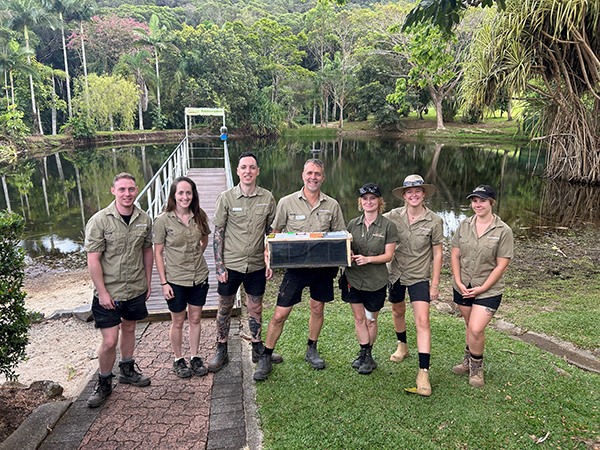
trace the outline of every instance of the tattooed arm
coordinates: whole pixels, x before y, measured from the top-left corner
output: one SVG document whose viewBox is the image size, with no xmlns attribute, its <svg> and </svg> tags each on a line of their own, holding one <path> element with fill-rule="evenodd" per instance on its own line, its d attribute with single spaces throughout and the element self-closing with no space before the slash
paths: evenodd
<svg viewBox="0 0 600 450">
<path fill-rule="evenodd" d="M 227 270 L 224 265 L 223 255 L 224 243 L 224 239 L 225 229 L 222 227 L 216 226 L 215 229 L 213 241 L 214 256 L 216 268 L 216 276 L 218 281 L 222 283 L 226 283 L 228 279 L 228 274 Z"/>
</svg>

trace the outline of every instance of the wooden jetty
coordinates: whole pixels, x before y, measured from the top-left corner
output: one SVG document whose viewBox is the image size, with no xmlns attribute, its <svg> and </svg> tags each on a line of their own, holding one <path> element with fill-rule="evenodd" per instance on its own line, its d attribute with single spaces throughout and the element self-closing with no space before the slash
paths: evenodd
<svg viewBox="0 0 600 450">
<path fill-rule="evenodd" d="M 208 214 L 210 229 L 214 231 L 212 220 L 214 216 L 216 199 L 219 194 L 227 189 L 225 168 L 191 168 L 186 175 L 195 182 L 199 192 L 200 207 Z M 218 309 L 218 299 L 213 247 L 213 233 L 210 234 L 208 246 L 204 254 L 209 268 L 209 290 L 206 303 L 202 312 L 202 317 L 215 317 Z M 149 313 L 148 321 L 170 320 L 170 314 L 160 286 L 160 279 L 154 266 L 152 280 L 151 295 L 147 302 L 147 306 Z M 234 307 L 233 314 L 237 315 L 241 314 L 239 300 Z"/>
</svg>

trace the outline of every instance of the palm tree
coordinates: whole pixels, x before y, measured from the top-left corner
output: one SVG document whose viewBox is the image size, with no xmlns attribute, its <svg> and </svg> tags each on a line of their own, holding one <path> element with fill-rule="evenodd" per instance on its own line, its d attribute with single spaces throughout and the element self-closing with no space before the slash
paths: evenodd
<svg viewBox="0 0 600 450">
<path fill-rule="evenodd" d="M 11 94 L 11 104 L 15 105 L 14 88 L 14 78 L 13 73 L 18 72 L 32 76 L 36 73 L 35 69 L 27 61 L 28 57 L 33 55 L 34 51 L 21 46 L 17 41 L 11 40 L 5 48 L 5 53 L 0 52 L 0 70 L 5 72 L 5 84 L 7 74 L 10 80 Z M 5 85 L 7 99 L 8 104 L 8 88 Z"/>
<path fill-rule="evenodd" d="M 83 23 L 91 19 L 96 12 L 97 6 L 95 0 L 54 0 L 57 1 L 62 1 L 64 7 L 63 12 L 66 20 L 74 20 L 79 22 L 81 46 L 82 52 L 82 64 L 84 73 L 86 94 L 86 102 L 88 102 L 88 110 L 89 108 L 89 91 L 87 65 L 85 47 L 85 36 L 83 27 Z M 66 49 L 65 51 L 65 67 L 66 65 Z"/>
<path fill-rule="evenodd" d="M 136 44 L 138 46 L 150 46 L 154 48 L 156 74 L 157 84 L 156 88 L 157 94 L 157 101 L 159 113 L 161 109 L 160 94 L 159 56 L 159 51 L 170 49 L 179 54 L 179 49 L 170 42 L 166 27 L 160 27 L 158 17 L 154 13 L 150 19 L 148 32 L 142 28 L 134 28 L 133 31 L 134 35 L 138 37 Z"/>
<path fill-rule="evenodd" d="M 68 112 L 69 119 L 73 118 L 72 117 L 71 90 L 70 85 L 70 78 L 67 53 L 67 49 L 64 30 L 65 20 L 63 13 L 68 14 L 80 8 L 81 2 L 78 0 L 52 0 L 52 11 L 59 13 L 59 20 L 60 24 L 62 41 L 65 72 Z"/>
<path fill-rule="evenodd" d="M 146 49 L 142 49 L 134 55 L 126 54 L 122 55 L 120 61 L 126 67 L 129 72 L 135 79 L 140 91 L 138 106 L 139 128 L 140 130 L 144 130 L 143 118 L 143 111 L 146 111 L 148 102 L 148 85 L 157 86 L 156 79 L 152 72 L 152 68 L 148 61 L 152 56 L 150 52 Z"/>
<path fill-rule="evenodd" d="M 29 50 L 29 29 L 33 26 L 47 26 L 54 30 L 56 23 L 55 17 L 48 13 L 48 9 L 41 4 L 36 0 L 8 0 L 4 5 L 9 12 L 10 16 L 6 21 L 6 26 L 11 29 L 16 30 L 23 30 L 26 48 Z M 39 127 L 40 134 L 43 134 L 36 105 L 33 78 L 31 72 L 29 76 L 31 96 L 33 120 L 34 130 Z M 31 66 L 31 57 L 27 54 L 27 62 Z"/>
<path fill-rule="evenodd" d="M 65 79 L 67 78 L 66 72 L 59 69 L 55 69 L 49 66 L 41 65 L 40 70 L 42 74 L 46 77 L 50 78 L 52 82 L 52 95 L 51 99 L 52 107 L 52 135 L 57 135 L 57 106 L 56 83 L 56 78 Z"/>
</svg>

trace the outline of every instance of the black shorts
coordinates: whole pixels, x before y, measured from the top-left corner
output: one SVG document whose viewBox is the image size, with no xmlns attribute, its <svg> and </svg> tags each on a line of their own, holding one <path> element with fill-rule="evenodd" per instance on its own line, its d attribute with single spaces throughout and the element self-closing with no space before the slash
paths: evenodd
<svg viewBox="0 0 600 450">
<path fill-rule="evenodd" d="M 227 269 L 228 275 L 228 279 L 227 283 L 223 283 L 219 282 L 217 290 L 218 294 L 222 296 L 230 296 L 236 294 L 241 284 L 243 283 L 245 292 L 250 295 L 257 296 L 263 296 L 265 291 L 266 281 L 266 276 L 265 269 L 261 269 L 257 271 L 245 273 L 239 272 L 229 269 Z"/>
<path fill-rule="evenodd" d="M 365 309 L 371 312 L 379 312 L 384 305 L 385 301 L 387 288 L 386 286 L 376 291 L 367 291 L 355 289 L 351 285 L 349 290 L 343 289 L 342 292 L 342 300 L 348 303 L 363 304 Z"/>
<path fill-rule="evenodd" d="M 315 300 L 324 303 L 333 301 L 334 297 L 333 284 L 333 280 L 337 274 L 338 268 L 328 268 L 302 269 L 287 269 L 280 287 L 276 306 L 289 307 L 301 302 L 302 292 L 307 285 L 310 289 L 310 297 Z"/>
<path fill-rule="evenodd" d="M 136 321 L 144 319 L 149 315 L 146 306 L 146 291 L 139 296 L 127 301 L 122 301 L 116 302 L 115 309 L 106 309 L 100 306 L 98 297 L 93 297 L 92 309 L 92 313 L 95 323 L 95 328 L 110 328 L 119 325 L 123 319 L 131 321 Z"/>
<path fill-rule="evenodd" d="M 484 298 L 477 299 L 471 298 L 464 298 L 460 292 L 453 290 L 454 294 L 453 299 L 456 304 L 463 306 L 469 306 L 478 305 L 490 308 L 490 309 L 497 310 L 501 304 L 502 294 L 495 296 Z"/>
<path fill-rule="evenodd" d="M 195 306 L 204 306 L 206 302 L 206 299 L 209 287 L 208 278 L 203 282 L 194 286 L 182 286 L 171 283 L 169 283 L 173 291 L 174 295 L 173 299 L 167 300 L 167 304 L 170 311 L 174 313 L 179 313 L 185 311 L 188 304 Z"/>
<path fill-rule="evenodd" d="M 409 286 L 402 285 L 399 280 L 389 288 L 389 299 L 391 303 L 400 303 L 405 300 L 406 288 L 408 292 L 411 303 L 417 301 L 430 302 L 429 283 L 428 281 L 419 282 Z"/>
</svg>

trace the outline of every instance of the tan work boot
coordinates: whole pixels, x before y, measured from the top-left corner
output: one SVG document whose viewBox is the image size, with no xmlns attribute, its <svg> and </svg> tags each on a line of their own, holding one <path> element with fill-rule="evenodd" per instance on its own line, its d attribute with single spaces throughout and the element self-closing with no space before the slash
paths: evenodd
<svg viewBox="0 0 600 450">
<path fill-rule="evenodd" d="M 453 373 L 460 375 L 468 374 L 470 371 L 470 352 L 469 350 L 465 348 L 465 353 L 463 361 L 457 365 L 453 366 L 451 370 L 452 370 Z"/>
<path fill-rule="evenodd" d="M 432 391 L 431 386 L 429 380 L 429 373 L 428 369 L 419 369 L 416 381 L 417 390 L 417 394 L 428 397 L 431 396 Z"/>
<path fill-rule="evenodd" d="M 477 360 L 470 357 L 470 363 L 469 384 L 475 387 L 481 387 L 484 385 L 483 366 L 483 358 Z"/>
<path fill-rule="evenodd" d="M 409 351 L 407 345 L 407 343 L 399 342 L 398 343 L 398 347 L 396 351 L 396 352 L 391 355 L 390 360 L 396 362 L 400 362 L 404 359 L 409 356 Z"/>
</svg>

